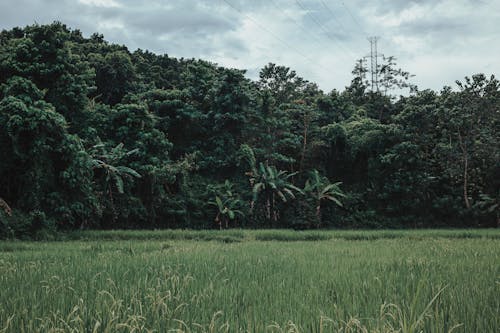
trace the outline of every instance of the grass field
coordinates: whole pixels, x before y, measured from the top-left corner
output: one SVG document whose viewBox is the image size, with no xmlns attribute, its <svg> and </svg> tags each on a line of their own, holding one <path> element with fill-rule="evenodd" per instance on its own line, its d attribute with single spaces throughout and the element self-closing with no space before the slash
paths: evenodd
<svg viewBox="0 0 500 333">
<path fill-rule="evenodd" d="M 295 232 L 291 231 L 167 231 L 133 231 L 83 232 L 66 235 L 63 240 L 47 242 L 0 241 L 0 332 L 331 332 L 500 332 L 500 230 L 354 231 Z"/>
</svg>

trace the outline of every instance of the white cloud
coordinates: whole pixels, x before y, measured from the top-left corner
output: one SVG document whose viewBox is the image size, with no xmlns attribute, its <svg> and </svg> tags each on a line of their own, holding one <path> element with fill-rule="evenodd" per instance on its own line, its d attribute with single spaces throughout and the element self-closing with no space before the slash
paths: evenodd
<svg viewBox="0 0 500 333">
<path fill-rule="evenodd" d="M 57 20 L 66 23 L 70 28 L 79 29 L 88 36 L 94 32 L 102 33 L 108 41 L 126 45 L 132 50 L 139 48 L 178 57 L 201 58 L 226 66 L 249 69 L 249 76 L 256 79 L 259 69 L 269 62 L 289 66 L 306 79 L 317 82 L 323 90 L 342 89 L 350 83 L 352 69 L 356 60 L 368 54 L 370 50 L 367 35 L 381 36 L 378 47 L 381 54 L 396 56 L 401 67 L 416 75 L 414 81 L 421 89 L 430 88 L 439 90 L 445 84 L 453 85 L 454 80 L 485 70 L 489 74 L 500 75 L 500 31 L 497 26 L 500 19 L 500 0 L 421 0 L 325 1 L 326 7 L 319 0 L 300 0 L 301 7 L 295 1 L 283 0 L 149 0 L 43 0 L 17 0 L 10 3 L 0 0 L 0 30 L 37 23 L 43 24 Z"/>
<path fill-rule="evenodd" d="M 77 1 L 85 5 L 100 7 L 121 7 L 121 6 L 117 1 L 113 0 L 79 0 Z"/>
<path fill-rule="evenodd" d="M 383 26 L 387 28 L 391 28 L 398 27 L 403 23 L 408 23 L 416 21 L 421 19 L 428 15 L 432 7 L 425 5 L 421 5 L 414 3 L 412 3 L 409 8 L 405 8 L 405 9 L 398 13 L 390 12 L 385 14 L 381 16 L 375 17 L 374 21 L 378 24 Z"/>
</svg>

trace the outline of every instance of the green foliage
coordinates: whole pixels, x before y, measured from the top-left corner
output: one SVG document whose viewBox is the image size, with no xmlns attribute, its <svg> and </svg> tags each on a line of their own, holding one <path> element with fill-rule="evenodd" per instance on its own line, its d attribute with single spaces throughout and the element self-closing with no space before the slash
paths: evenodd
<svg viewBox="0 0 500 333">
<path fill-rule="evenodd" d="M 243 205 L 243 201 L 239 199 L 238 195 L 234 193 L 233 186 L 227 179 L 223 186 L 215 189 L 215 199 L 208 204 L 215 207 L 217 211 L 216 216 L 214 220 L 219 229 L 222 229 L 222 227 L 229 228 L 229 222 L 236 223 L 237 216 L 245 217 L 245 214 L 240 210 Z"/>
<path fill-rule="evenodd" d="M 330 201 L 334 203 L 338 206 L 342 207 L 343 205 L 340 199 L 346 196 L 340 188 L 341 182 L 332 183 L 325 177 L 320 175 L 317 170 L 310 171 L 310 177 L 306 182 L 303 190 L 306 195 L 312 202 L 315 207 L 316 216 L 317 220 L 317 227 L 321 227 L 322 223 L 322 203 L 325 201 Z"/>
<path fill-rule="evenodd" d="M 258 168 L 256 168 L 257 173 L 248 173 L 250 180 L 249 180 L 252 187 L 253 199 L 252 197 L 251 209 L 257 209 L 264 212 L 265 217 L 268 223 L 275 224 L 280 220 L 280 208 L 281 204 L 289 203 L 288 201 L 296 198 L 296 194 L 302 193 L 302 190 L 293 184 L 289 179 L 297 173 L 289 173 L 283 170 L 278 171 L 275 166 L 267 166 L 260 162 Z"/>
<path fill-rule="evenodd" d="M 121 101 L 126 94 L 132 92 L 134 88 L 133 83 L 135 80 L 136 71 L 128 53 L 124 51 L 114 51 L 108 53 L 103 57 L 98 54 L 93 57 L 92 62 L 96 72 L 96 76 L 95 80 L 97 89 L 96 88 L 95 94 L 99 100 L 106 104 L 113 106 Z"/>
<path fill-rule="evenodd" d="M 252 82 L 241 70 L 225 68 L 203 60 L 174 58 L 141 50 L 130 52 L 125 46 L 108 43 L 97 33 L 88 38 L 58 22 L 47 25 L 34 25 L 0 32 L 0 196 L 26 225 L 43 220 L 42 229 L 103 228 L 212 228 L 215 214 L 223 227 L 354 227 L 377 228 L 383 227 L 476 226 L 498 226 L 500 127 L 500 84 L 496 78 L 478 74 L 457 83 L 458 91 L 445 86 L 441 92 L 419 91 L 409 83 L 411 75 L 397 66 L 393 57 L 386 58 L 379 68 L 379 91 L 370 91 L 363 62 L 357 62 L 352 83 L 343 91 L 324 92 L 289 68 L 271 63 L 261 69 L 258 81 Z M 390 95 L 393 89 L 411 89 L 411 96 L 397 98 Z M 23 231 L 12 231 L 12 224 L 3 222 L 2 233 L 19 235 Z M 221 184 L 227 180 L 231 190 Z"/>
<path fill-rule="evenodd" d="M 5 197 L 13 207 L 26 211 L 41 211 L 58 220 L 58 224 L 64 227 L 77 225 L 92 216 L 94 207 L 90 176 L 90 161 L 78 137 L 68 134 L 65 118 L 55 111 L 52 105 L 42 100 L 36 100 L 43 95 L 34 85 L 25 79 L 13 78 L 6 85 L 3 98 L 0 102 L 0 140 L 2 147 L 0 152 L 3 162 L 0 167 L 0 183 Z M 17 92 L 17 96 L 8 96 L 13 92 Z"/>
<path fill-rule="evenodd" d="M 26 78 L 35 84 L 40 90 L 44 91 L 44 99 L 55 107 L 56 111 L 64 116 L 68 122 L 72 132 L 77 132 L 85 122 L 85 112 L 88 101 L 87 95 L 92 89 L 92 83 L 94 79 L 93 73 L 87 62 L 83 61 L 80 55 L 73 53 L 71 47 L 73 43 L 71 33 L 65 25 L 56 22 L 50 25 L 40 25 L 29 26 L 23 29 L 22 33 L 2 38 L 3 42 L 0 45 L 0 84 L 15 76 Z"/>
</svg>

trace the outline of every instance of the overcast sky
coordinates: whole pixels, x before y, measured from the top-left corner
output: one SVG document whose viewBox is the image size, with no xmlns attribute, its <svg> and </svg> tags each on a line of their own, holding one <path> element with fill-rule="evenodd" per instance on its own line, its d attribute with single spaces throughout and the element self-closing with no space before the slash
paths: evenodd
<svg viewBox="0 0 500 333">
<path fill-rule="evenodd" d="M 331 0 L 13 0 L 0 0 L 0 29 L 9 29 L 16 26 L 47 23 L 57 20 L 83 32 L 86 37 L 95 32 L 102 33 L 107 41 L 127 45 L 131 51 L 140 48 L 177 57 L 206 59 L 225 66 L 247 69 L 249 77 L 256 78 L 260 69 L 269 62 L 289 66 L 305 79 L 316 82 L 323 90 L 342 89 L 349 84 L 355 60 L 371 53 L 367 36 L 379 36 L 378 49 L 381 54 L 396 56 L 399 66 L 417 76 L 412 80 L 421 88 L 441 89 L 445 85 L 454 85 L 455 80 L 477 73 L 500 75 L 500 0 L 353 0 L 349 1 Z"/>
</svg>

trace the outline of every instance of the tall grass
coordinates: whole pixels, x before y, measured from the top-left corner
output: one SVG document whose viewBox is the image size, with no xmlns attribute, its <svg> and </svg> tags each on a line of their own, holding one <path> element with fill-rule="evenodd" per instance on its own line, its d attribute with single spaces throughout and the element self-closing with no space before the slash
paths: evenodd
<svg viewBox="0 0 500 333">
<path fill-rule="evenodd" d="M 176 230 L 168 229 L 166 230 L 116 230 L 104 231 L 100 230 L 78 231 L 58 235 L 59 240 L 79 240 L 86 241 L 109 240 L 196 240 L 230 242 L 236 242 L 245 240 L 278 241 L 309 241 L 336 239 L 355 240 L 369 240 L 403 238 L 413 239 L 446 238 L 454 239 L 459 238 L 473 238 L 500 239 L 500 231 L 496 229 L 446 229 L 434 230 L 430 229 L 408 230 L 326 230 L 301 231 L 287 230 L 246 230 L 242 229 L 218 230 Z"/>
<path fill-rule="evenodd" d="M 96 232 L 79 234 L 78 240 L 53 242 L 0 242 L 0 332 L 307 332 L 497 332 L 500 327 L 500 244 L 497 231 L 490 230 L 487 234 L 482 231 L 352 232 L 231 231 L 227 232 L 162 231 L 159 236 L 153 232 Z M 236 241 L 226 242 L 225 237 Z"/>
</svg>

